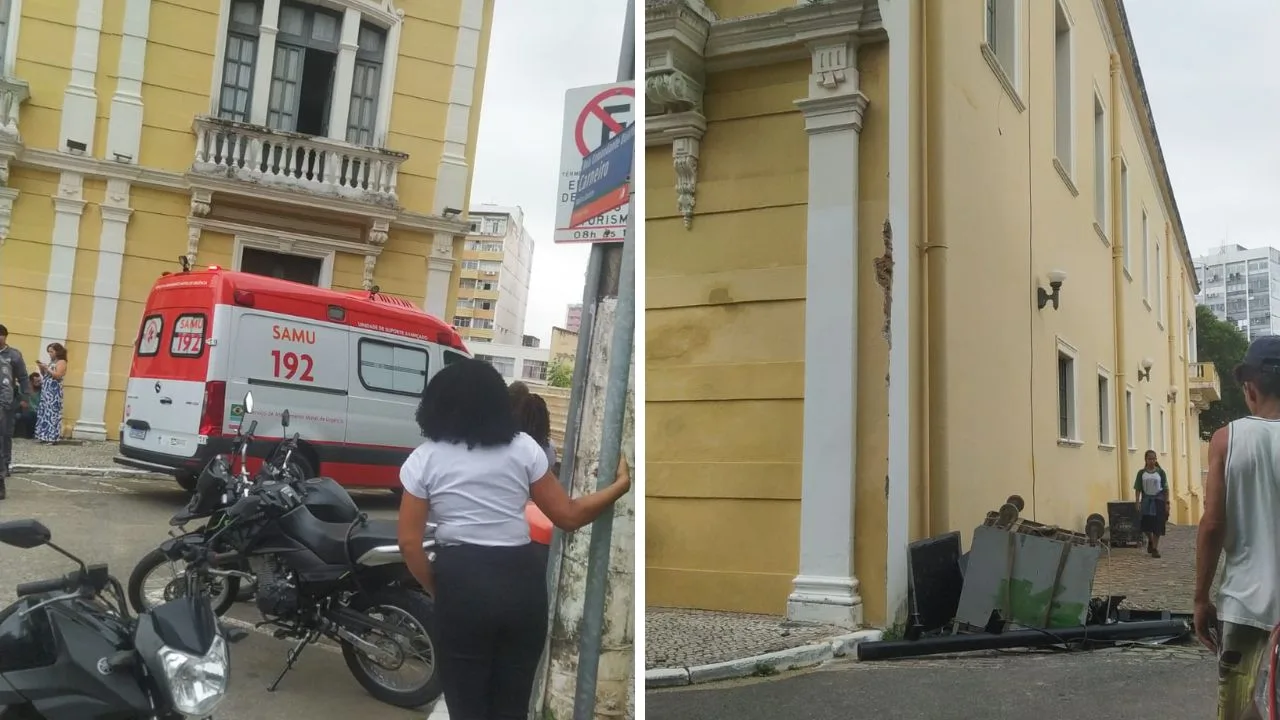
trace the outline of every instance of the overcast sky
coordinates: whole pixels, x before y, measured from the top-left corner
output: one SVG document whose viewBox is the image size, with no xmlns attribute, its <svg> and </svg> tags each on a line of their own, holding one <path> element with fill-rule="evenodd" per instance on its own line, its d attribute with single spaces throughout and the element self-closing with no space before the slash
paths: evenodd
<svg viewBox="0 0 1280 720">
<path fill-rule="evenodd" d="M 1227 0 L 1207 4 L 1200 0 L 1126 0 L 1125 4 L 1180 212 L 1193 254 L 1210 252 L 1226 241 L 1250 247 L 1269 245 L 1280 247 L 1280 235 L 1272 208 L 1280 194 L 1280 145 L 1275 138 L 1280 112 L 1280 34 L 1280 3 L 1275 0 Z"/>
<path fill-rule="evenodd" d="M 535 241 L 532 284 L 524 333 L 540 337 L 546 347 L 552 325 L 564 326 L 567 303 L 581 302 L 589 247 L 552 244 L 555 215 L 565 91 L 570 88 L 615 82 L 627 0 L 496 0 L 481 117 L 471 202 L 521 206 L 526 214 L 526 224 Z"/>
</svg>

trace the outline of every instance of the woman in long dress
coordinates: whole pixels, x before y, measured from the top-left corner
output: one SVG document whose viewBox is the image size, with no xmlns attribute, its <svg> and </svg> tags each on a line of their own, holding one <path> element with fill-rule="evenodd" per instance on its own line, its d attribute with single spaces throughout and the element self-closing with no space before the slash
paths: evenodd
<svg viewBox="0 0 1280 720">
<path fill-rule="evenodd" d="M 64 396 L 63 382 L 67 369 L 67 352 L 65 346 L 56 342 L 46 347 L 49 362 L 39 361 L 38 365 L 42 376 L 41 394 L 35 431 L 36 439 L 43 444 L 53 444 L 61 440 Z"/>
</svg>

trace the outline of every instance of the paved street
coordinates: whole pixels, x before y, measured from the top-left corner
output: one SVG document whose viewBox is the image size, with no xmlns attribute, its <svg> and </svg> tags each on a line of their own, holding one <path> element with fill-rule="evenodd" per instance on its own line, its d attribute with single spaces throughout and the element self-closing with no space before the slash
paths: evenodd
<svg viewBox="0 0 1280 720">
<path fill-rule="evenodd" d="M 1115 720 L 1158 718 L 1165 720 L 1202 720 L 1213 716 L 1215 705 L 1215 667 L 1212 657 L 1192 646 L 1169 648 L 1133 648 L 1064 654 L 991 654 L 978 657 L 874 663 L 837 662 L 809 672 L 790 674 L 772 679 L 758 679 L 649 692 L 646 696 L 646 717 L 650 720 L 776 720 L 847 720 L 851 718 L 876 718 L 880 720 L 1018 720 L 1073 717 Z"/>
<path fill-rule="evenodd" d="M 54 542 L 90 562 L 105 561 L 123 584 L 137 559 L 165 538 L 170 515 L 185 502 L 185 496 L 171 482 L 139 479 L 95 480 L 90 478 L 15 475 L 9 482 L 9 498 L 0 503 L 0 519 L 36 517 L 52 529 Z M 274 694 L 264 690 L 282 667 L 290 644 L 257 632 L 233 647 L 232 692 L 217 714 L 218 720 L 257 720 L 270 717 L 348 718 L 375 717 L 388 720 L 425 717 L 426 709 L 408 713 L 372 700 L 350 675 L 336 647 L 310 647 Z M 66 560 L 49 549 L 22 551 L 0 545 L 0 603 L 10 603 L 16 583 L 59 575 L 71 569 Z M 394 517 L 396 504 L 390 493 L 357 494 L 361 507 L 375 517 Z M 259 619 L 253 606 L 237 605 L 229 614 L 245 622 Z"/>
</svg>

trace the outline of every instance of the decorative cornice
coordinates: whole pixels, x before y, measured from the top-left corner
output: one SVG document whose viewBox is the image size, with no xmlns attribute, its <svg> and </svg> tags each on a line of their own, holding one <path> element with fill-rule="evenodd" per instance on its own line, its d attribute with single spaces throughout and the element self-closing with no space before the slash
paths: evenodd
<svg viewBox="0 0 1280 720">
<path fill-rule="evenodd" d="M 805 116 L 806 131 L 809 135 L 845 131 L 861 132 L 865 111 L 870 101 L 860 90 L 859 74 L 856 68 L 856 43 L 848 38 L 840 38 L 832 41 L 809 43 L 812 67 L 810 77 L 810 96 L 794 102 Z"/>
<path fill-rule="evenodd" d="M 296 244 L 304 247 L 321 248 L 327 251 L 342 252 L 360 255 L 379 255 L 383 247 L 368 243 L 362 243 L 290 232 L 273 229 L 266 230 L 261 227 L 221 220 L 192 217 L 187 220 L 190 228 L 212 231 L 251 238 L 269 238 L 273 241 Z"/>
<path fill-rule="evenodd" d="M 865 42 L 880 42 L 888 39 L 882 24 L 877 0 L 827 0 L 788 7 L 776 11 L 715 22 L 712 26 L 705 52 L 707 72 L 716 72 L 803 59 L 808 56 L 810 44 L 842 39 L 855 39 Z"/>
</svg>

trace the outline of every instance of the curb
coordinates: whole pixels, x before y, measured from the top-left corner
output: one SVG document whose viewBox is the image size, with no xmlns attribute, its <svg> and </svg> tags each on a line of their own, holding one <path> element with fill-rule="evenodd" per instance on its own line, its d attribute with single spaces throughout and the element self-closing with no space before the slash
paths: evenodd
<svg viewBox="0 0 1280 720">
<path fill-rule="evenodd" d="M 851 656 L 856 657 L 856 648 L 861 643 L 881 640 L 882 634 L 881 630 L 864 630 L 834 637 L 819 643 L 723 662 L 690 667 L 650 669 L 645 672 L 645 688 L 650 689 L 675 687 L 748 677 L 773 675 L 785 671 L 815 666 L 836 658 Z"/>
<path fill-rule="evenodd" d="M 168 476 L 158 473 L 152 473 L 124 468 L 100 468 L 15 463 L 10 466 L 13 474 L 49 474 L 106 478 L 166 479 Z"/>
</svg>

